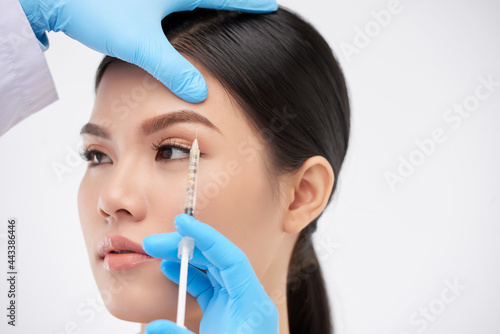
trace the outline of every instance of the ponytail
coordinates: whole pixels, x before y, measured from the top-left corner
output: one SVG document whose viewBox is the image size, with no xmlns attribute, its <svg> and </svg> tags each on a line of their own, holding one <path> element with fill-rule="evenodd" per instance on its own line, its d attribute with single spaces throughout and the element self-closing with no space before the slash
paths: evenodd
<svg viewBox="0 0 500 334">
<path fill-rule="evenodd" d="M 316 228 L 318 217 L 305 228 L 300 233 L 291 255 L 288 273 L 287 286 L 288 321 L 289 321 L 290 334 L 333 334 L 333 330 L 330 315 L 330 307 L 326 287 L 318 259 L 313 245 L 311 236 Z"/>
</svg>

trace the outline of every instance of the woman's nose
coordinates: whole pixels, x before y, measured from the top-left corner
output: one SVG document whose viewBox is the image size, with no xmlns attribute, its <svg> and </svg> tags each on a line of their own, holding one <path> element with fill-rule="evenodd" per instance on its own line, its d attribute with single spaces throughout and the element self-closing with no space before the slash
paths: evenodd
<svg viewBox="0 0 500 334">
<path fill-rule="evenodd" d="M 107 179 L 103 183 L 100 193 L 97 208 L 99 215 L 106 219 L 108 222 L 125 220 L 130 221 L 140 221 L 145 218 L 147 211 L 147 201 L 145 187 L 145 183 L 148 177 L 140 177 L 140 171 L 134 162 L 130 161 L 128 165 L 124 163 L 121 165 L 116 164 L 112 171 L 110 171 Z"/>
</svg>

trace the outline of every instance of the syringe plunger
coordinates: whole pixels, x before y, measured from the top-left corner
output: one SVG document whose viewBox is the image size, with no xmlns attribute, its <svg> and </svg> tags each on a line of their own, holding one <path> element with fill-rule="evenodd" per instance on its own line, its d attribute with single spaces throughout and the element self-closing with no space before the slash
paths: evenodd
<svg viewBox="0 0 500 334">
<path fill-rule="evenodd" d="M 178 245 L 178 258 L 182 260 L 182 254 L 186 252 L 188 255 L 188 260 L 191 260 L 193 257 L 193 253 L 195 240 L 192 238 L 184 235 Z"/>
</svg>

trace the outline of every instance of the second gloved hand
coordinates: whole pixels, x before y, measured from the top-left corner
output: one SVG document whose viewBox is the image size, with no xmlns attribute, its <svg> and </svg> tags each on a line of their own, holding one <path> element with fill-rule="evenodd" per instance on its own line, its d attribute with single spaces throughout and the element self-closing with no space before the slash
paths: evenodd
<svg viewBox="0 0 500 334">
<path fill-rule="evenodd" d="M 270 12 L 278 8 L 275 0 L 149 0 L 145 1 L 129 0 L 20 0 L 21 5 L 38 39 L 48 48 L 48 41 L 45 31 L 62 31 L 72 38 L 97 51 L 123 60 L 141 67 L 161 82 L 175 94 L 188 102 L 194 103 L 203 101 L 207 95 L 207 86 L 200 72 L 173 48 L 161 29 L 161 20 L 169 14 L 174 12 L 192 10 L 197 7 L 217 9 L 238 10 L 250 12 Z"/>
<path fill-rule="evenodd" d="M 178 284 L 179 280 L 180 264 L 177 254 L 178 244 L 183 236 L 188 236 L 195 239 L 195 247 L 191 264 L 206 271 L 206 274 L 202 271 L 191 266 L 188 269 L 187 292 L 196 297 L 203 314 L 200 326 L 200 334 L 225 334 L 248 333 L 275 334 L 279 333 L 279 315 L 275 305 L 267 294 L 257 277 L 245 253 L 224 236 L 209 225 L 205 224 L 186 214 L 179 214 L 175 220 L 176 232 L 147 236 L 143 241 L 143 248 L 149 255 L 163 259 L 161 269 L 168 278 Z M 186 329 L 182 329 L 173 322 L 166 320 L 155 320 L 146 327 L 146 334 L 193 333 Z"/>
</svg>

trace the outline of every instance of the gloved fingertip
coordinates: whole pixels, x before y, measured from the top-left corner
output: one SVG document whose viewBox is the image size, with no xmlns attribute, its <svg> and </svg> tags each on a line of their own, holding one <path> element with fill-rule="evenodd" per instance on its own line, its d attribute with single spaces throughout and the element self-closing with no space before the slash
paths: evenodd
<svg viewBox="0 0 500 334">
<path fill-rule="evenodd" d="M 278 1 L 271 1 L 271 2 L 267 8 L 270 12 L 272 12 L 278 10 L 279 6 L 277 2 Z"/>
<path fill-rule="evenodd" d="M 168 260 L 162 259 L 160 266 L 160 268 L 166 270 L 172 267 L 178 267 L 180 264 L 180 260 L 178 261 L 172 260 Z"/>
<path fill-rule="evenodd" d="M 171 326 L 169 326 L 169 322 L 168 320 L 158 319 L 160 320 L 155 320 L 150 323 L 146 326 L 146 330 L 145 333 L 148 334 L 161 334 Z"/>
<path fill-rule="evenodd" d="M 176 227 L 176 228 L 182 225 L 190 224 L 191 223 L 197 220 L 192 216 L 188 214 L 184 213 L 183 213 L 181 214 L 180 214 L 175 217 L 174 224 Z"/>
<path fill-rule="evenodd" d="M 155 245 L 161 242 L 162 237 L 158 234 L 152 234 L 154 235 L 149 235 L 144 238 L 142 244 L 142 246 L 145 252 L 149 254 L 153 249 Z"/>
<path fill-rule="evenodd" d="M 184 100 L 190 103 L 198 103 L 202 102 L 207 98 L 208 94 L 208 88 L 204 78 L 199 72 L 194 72 L 190 75 L 191 77 L 178 91 L 174 93 Z"/>
<path fill-rule="evenodd" d="M 265 13 L 274 12 L 278 10 L 279 8 L 277 1 L 273 0 L 261 0 L 263 1 L 258 1 L 252 2 L 252 6 L 249 10 L 250 12 L 257 13 Z"/>
<path fill-rule="evenodd" d="M 180 264 L 179 262 L 162 260 L 160 267 L 160 269 L 164 275 L 178 285 L 179 281 L 179 272 Z"/>
</svg>

